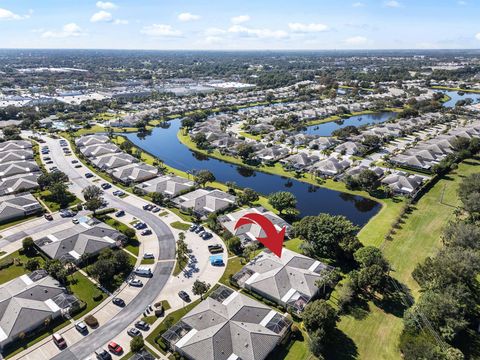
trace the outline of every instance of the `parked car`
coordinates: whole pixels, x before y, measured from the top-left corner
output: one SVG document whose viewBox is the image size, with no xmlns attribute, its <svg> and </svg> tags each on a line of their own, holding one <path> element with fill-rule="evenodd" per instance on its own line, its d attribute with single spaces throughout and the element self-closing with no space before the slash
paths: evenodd
<svg viewBox="0 0 480 360">
<path fill-rule="evenodd" d="M 75 323 L 75 327 L 77 330 L 78 331 L 83 334 L 87 334 L 88 333 L 88 329 L 86 325 L 83 321 L 79 321 Z"/>
<path fill-rule="evenodd" d="M 73 167 L 76 168 L 80 168 L 83 166 L 81 164 L 77 164 Z"/>
<path fill-rule="evenodd" d="M 202 239 L 207 240 L 213 237 L 212 233 L 209 232 L 205 232 L 201 235 Z"/>
<path fill-rule="evenodd" d="M 104 190 L 106 190 L 112 187 L 112 185 L 108 183 L 103 183 L 102 185 L 101 183 L 101 188 Z"/>
<path fill-rule="evenodd" d="M 144 230 L 141 232 L 142 237 L 143 236 L 147 236 L 152 234 L 152 230 L 148 229 Z"/>
<path fill-rule="evenodd" d="M 126 193 L 120 190 L 117 190 L 113 192 L 113 195 L 116 196 L 122 196 Z"/>
<path fill-rule="evenodd" d="M 111 354 L 106 351 L 106 350 L 102 348 L 95 350 L 95 353 L 97 360 L 111 360 L 112 358 Z"/>
<path fill-rule="evenodd" d="M 75 159 L 76 160 L 72 160 L 71 163 L 73 164 L 77 164 L 79 161 Z"/>
<path fill-rule="evenodd" d="M 150 327 L 147 323 L 141 320 L 135 323 L 135 327 L 138 329 L 145 331 L 148 331 Z"/>
<path fill-rule="evenodd" d="M 143 206 L 143 208 L 144 210 L 149 211 L 153 209 L 154 207 L 154 206 L 150 204 L 147 204 Z"/>
<path fill-rule="evenodd" d="M 134 269 L 134 273 L 139 276 L 148 277 L 152 277 L 153 275 L 150 267 L 146 266 L 140 266 Z"/>
<path fill-rule="evenodd" d="M 198 234 L 203 231 L 205 230 L 203 226 L 200 226 L 196 228 L 197 229 L 193 231 Z"/>
<path fill-rule="evenodd" d="M 193 232 L 197 229 L 198 225 L 196 224 L 192 224 L 189 229 L 192 233 Z"/>
<path fill-rule="evenodd" d="M 44 157 L 45 162 L 46 161 L 51 160 L 51 158 L 49 157 Z"/>
<path fill-rule="evenodd" d="M 134 225 L 134 226 L 137 230 L 141 230 L 147 228 L 147 225 L 144 223 L 140 222 Z"/>
<path fill-rule="evenodd" d="M 209 252 L 212 253 L 218 253 L 223 252 L 223 247 L 221 245 L 217 244 L 215 245 L 209 245 L 208 248 Z"/>
<path fill-rule="evenodd" d="M 152 253 L 144 253 L 143 258 L 144 259 L 154 259 L 154 254 Z"/>
<path fill-rule="evenodd" d="M 67 345 L 65 340 L 60 334 L 56 333 L 55 332 L 52 336 L 53 341 L 58 348 L 60 349 L 64 349 Z"/>
<path fill-rule="evenodd" d="M 115 215 L 117 217 L 121 217 L 125 215 L 125 211 L 124 210 L 120 210 L 116 212 Z"/>
<path fill-rule="evenodd" d="M 190 302 L 191 301 L 189 296 L 186 292 L 182 290 L 183 291 L 179 291 L 178 296 L 183 300 L 186 302 Z"/>
<path fill-rule="evenodd" d="M 152 209 L 153 214 L 154 213 L 156 213 L 160 211 L 162 209 L 160 207 L 156 206 Z"/>
<path fill-rule="evenodd" d="M 214 266 L 223 266 L 224 264 L 223 259 L 219 258 L 218 258 L 211 260 L 211 265 Z"/>
<path fill-rule="evenodd" d="M 53 220 L 53 216 L 49 213 L 45 213 L 47 214 L 44 214 L 44 218 L 49 221 L 52 221 Z"/>
<path fill-rule="evenodd" d="M 136 328 L 131 328 L 127 330 L 127 334 L 132 337 L 143 336 L 141 332 Z"/>
<path fill-rule="evenodd" d="M 73 224 L 79 224 L 79 220 L 77 218 L 73 218 L 72 221 Z"/>
<path fill-rule="evenodd" d="M 108 347 L 109 351 L 117 355 L 123 353 L 123 349 L 120 345 L 115 342 L 111 341 L 108 345 Z"/>
<path fill-rule="evenodd" d="M 143 282 L 141 280 L 137 279 L 132 279 L 128 281 L 128 284 L 131 286 L 137 287 L 141 287 L 143 286 Z"/>
<path fill-rule="evenodd" d="M 62 218 L 69 217 L 73 217 L 74 215 L 75 214 L 71 211 L 67 209 L 61 209 L 60 211 L 60 215 Z"/>
<path fill-rule="evenodd" d="M 94 175 L 91 173 L 89 172 L 85 174 L 85 177 L 88 178 L 92 178 Z"/>
<path fill-rule="evenodd" d="M 112 299 L 113 304 L 114 304 L 120 307 L 124 307 L 125 305 L 125 303 L 123 299 L 116 297 Z"/>
<path fill-rule="evenodd" d="M 53 164 L 53 161 L 51 160 L 49 160 L 44 163 L 46 164 Z"/>
</svg>

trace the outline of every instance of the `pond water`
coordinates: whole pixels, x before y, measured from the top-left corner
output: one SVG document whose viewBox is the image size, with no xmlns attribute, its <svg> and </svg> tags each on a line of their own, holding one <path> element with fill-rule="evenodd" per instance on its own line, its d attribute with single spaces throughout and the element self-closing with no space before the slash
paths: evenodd
<svg viewBox="0 0 480 360">
<path fill-rule="evenodd" d="M 302 132 L 310 135 L 331 136 L 333 131 L 348 126 L 358 126 L 382 123 L 391 119 L 397 115 L 393 112 L 380 112 L 382 113 L 369 114 L 357 115 L 337 121 L 324 123 L 323 124 L 313 125 L 307 127 Z"/>
<path fill-rule="evenodd" d="M 457 91 L 440 91 L 448 95 L 451 99 L 443 104 L 446 107 L 452 108 L 456 106 L 455 105 L 459 100 L 472 99 L 474 103 L 480 103 L 480 93 L 464 93 L 463 95 L 459 95 Z"/>
<path fill-rule="evenodd" d="M 234 182 L 241 187 L 249 187 L 262 194 L 266 195 L 278 191 L 290 191 L 296 196 L 301 216 L 314 215 L 321 213 L 337 214 L 344 215 L 357 225 L 362 226 L 380 210 L 380 204 L 360 196 L 355 196 L 311 185 L 292 179 L 287 179 L 279 176 L 267 174 L 259 171 L 255 171 L 202 155 L 192 151 L 185 146 L 178 140 L 176 135 L 180 127 L 181 119 L 175 119 L 168 122 L 167 126 L 154 128 L 150 135 L 144 137 L 138 133 L 123 134 L 136 145 L 162 160 L 165 164 L 183 171 L 191 172 L 195 170 L 208 169 L 214 174 L 217 180 L 223 183 Z"/>
</svg>

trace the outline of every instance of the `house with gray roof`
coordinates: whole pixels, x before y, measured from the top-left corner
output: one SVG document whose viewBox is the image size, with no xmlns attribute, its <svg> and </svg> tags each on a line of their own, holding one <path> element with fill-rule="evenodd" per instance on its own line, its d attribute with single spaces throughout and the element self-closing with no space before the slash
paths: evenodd
<svg viewBox="0 0 480 360">
<path fill-rule="evenodd" d="M 188 359 L 217 360 L 231 360 L 235 359 L 250 360 L 263 360 L 280 342 L 287 333 L 291 323 L 284 315 L 249 297 L 224 286 L 220 286 L 206 299 L 200 303 L 188 313 L 176 324 L 166 331 L 162 336 L 163 340 L 169 345 L 172 350 L 178 352 Z"/>
<path fill-rule="evenodd" d="M 33 172 L 35 173 L 21 174 L 5 178 L 0 178 L 0 196 L 15 193 L 23 192 L 31 190 L 38 188 L 38 184 L 37 180 L 41 173 L 42 172 Z"/>
<path fill-rule="evenodd" d="M 303 170 L 310 166 L 321 159 L 316 155 L 312 155 L 305 152 L 299 152 L 299 153 L 291 155 L 279 161 L 290 169 L 299 170 Z"/>
<path fill-rule="evenodd" d="M 178 176 L 163 175 L 146 181 L 139 184 L 134 187 L 139 190 L 144 194 L 153 193 L 160 193 L 164 195 L 169 198 L 174 197 L 181 193 L 193 188 L 196 184 L 192 181 Z"/>
<path fill-rule="evenodd" d="M 412 196 L 421 189 L 422 184 L 429 178 L 414 174 L 410 174 L 403 172 L 399 171 L 399 172 L 394 173 L 387 176 L 381 180 L 381 183 L 389 186 L 392 191 L 396 194 L 408 195 Z"/>
<path fill-rule="evenodd" d="M 350 175 L 348 176 L 356 177 L 361 173 L 366 170 L 370 170 L 374 172 L 378 177 L 379 178 L 383 176 L 385 171 L 381 167 L 375 166 L 373 167 L 362 164 L 360 165 L 349 168 L 346 172 L 345 170 L 345 175 Z"/>
<path fill-rule="evenodd" d="M 99 157 L 99 156 L 121 152 L 121 150 L 115 145 L 111 143 L 103 143 L 105 144 L 100 144 L 87 146 L 79 148 L 80 152 L 85 156 L 91 158 Z"/>
<path fill-rule="evenodd" d="M 143 163 L 135 163 L 127 165 L 112 169 L 107 172 L 113 177 L 119 181 L 125 184 L 129 184 L 143 182 L 151 179 L 156 177 L 158 173 L 158 169 L 155 167 L 147 164 Z"/>
<path fill-rule="evenodd" d="M 12 195 L 0 197 L 0 224 L 6 223 L 26 217 L 34 214 L 41 213 L 43 209 L 39 202 L 29 193 L 23 193 L 25 194 Z"/>
<path fill-rule="evenodd" d="M 277 231 L 283 230 L 281 229 L 285 227 L 287 236 L 291 233 L 292 226 L 280 217 L 272 212 L 260 206 L 258 207 L 241 209 L 237 211 L 226 214 L 218 218 L 219 223 L 228 231 L 233 235 L 239 237 L 242 243 L 242 246 L 246 246 L 254 242 L 257 242 L 257 238 L 261 238 L 266 236 L 265 232 L 260 226 L 255 223 L 251 223 L 243 225 L 235 229 L 235 225 L 240 218 L 247 214 L 252 213 L 263 215 L 273 223 Z"/>
<path fill-rule="evenodd" d="M 39 167 L 35 161 L 15 161 L 17 162 L 0 163 L 0 178 L 5 178 L 10 177 L 15 175 L 31 173 L 40 171 Z"/>
<path fill-rule="evenodd" d="M 342 143 L 334 148 L 334 151 L 338 153 L 349 155 L 355 155 L 362 154 L 366 151 L 366 147 L 361 144 L 357 142 L 349 141 L 345 141 L 347 142 Z"/>
<path fill-rule="evenodd" d="M 236 201 L 236 197 L 220 190 L 203 188 L 184 194 L 180 195 L 174 198 L 173 201 L 178 207 L 184 211 L 192 211 L 200 217 L 206 216 L 211 213 L 219 212 L 235 205 Z"/>
<path fill-rule="evenodd" d="M 114 229 L 108 225 L 94 219 L 75 225 L 71 227 L 46 236 L 34 241 L 37 248 L 50 258 L 54 259 L 58 259 L 64 262 L 79 262 L 83 254 L 92 255 L 98 254 L 102 250 L 106 248 L 112 248 L 117 246 L 126 239 L 125 235 Z"/>
<path fill-rule="evenodd" d="M 0 164 L 4 164 L 10 162 L 19 162 L 33 159 L 33 152 L 28 150 L 9 150 L 1 152 L 0 153 Z"/>
<path fill-rule="evenodd" d="M 319 176 L 334 176 L 338 175 L 348 168 L 352 163 L 348 160 L 339 160 L 334 157 L 330 157 L 330 158 L 317 162 L 311 166 L 311 171 L 312 171 Z"/>
<path fill-rule="evenodd" d="M 269 250 L 265 250 L 244 266 L 242 270 L 234 275 L 233 279 L 239 286 L 252 291 L 276 303 L 285 307 L 292 307 L 296 312 L 301 312 L 310 300 L 316 296 L 320 290 L 314 283 L 330 272 L 333 268 L 318 261 L 285 248 L 283 248 L 281 259 Z"/>
<path fill-rule="evenodd" d="M 109 142 L 109 140 L 108 136 L 104 135 L 85 135 L 81 137 L 80 137 L 75 140 L 75 144 L 80 148 L 81 147 L 85 147 L 89 146 L 96 145 L 104 144 Z"/>
<path fill-rule="evenodd" d="M 22 140 L 11 140 L 0 143 L 0 152 L 10 151 L 15 150 L 25 150 L 32 149 L 32 144 L 30 141 Z"/>
<path fill-rule="evenodd" d="M 289 155 L 290 150 L 286 148 L 278 145 L 272 145 L 274 146 L 264 148 L 260 150 L 255 153 L 255 156 L 263 162 L 267 163 L 268 162 L 274 162 L 279 160 Z"/>
<path fill-rule="evenodd" d="M 68 311 L 72 304 L 78 301 L 74 296 L 67 294 L 66 289 L 59 284 L 56 280 L 44 273 L 37 272 L 30 275 L 23 275 L 1 285 L 0 286 L 0 349 L 3 349 L 11 343 L 19 338 L 20 334 L 27 334 L 32 332 L 44 324 L 46 319 L 54 320 Z"/>
<path fill-rule="evenodd" d="M 119 153 L 109 154 L 97 157 L 91 160 L 92 164 L 94 164 L 98 169 L 105 170 L 113 169 L 132 164 L 140 162 L 138 159 L 126 153 Z"/>
</svg>

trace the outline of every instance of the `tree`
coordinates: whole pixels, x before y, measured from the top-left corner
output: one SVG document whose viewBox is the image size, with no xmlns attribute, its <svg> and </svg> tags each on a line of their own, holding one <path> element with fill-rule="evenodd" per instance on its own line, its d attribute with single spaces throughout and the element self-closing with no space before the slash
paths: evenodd
<svg viewBox="0 0 480 360">
<path fill-rule="evenodd" d="M 234 236 L 228 240 L 228 247 L 230 251 L 237 255 L 241 252 L 242 248 L 242 244 L 240 238 L 236 236 Z"/>
<path fill-rule="evenodd" d="M 244 142 L 239 145 L 238 144 L 237 151 L 238 155 L 245 161 L 249 160 L 254 152 L 255 152 L 255 148 L 250 144 L 246 142 Z"/>
<path fill-rule="evenodd" d="M 212 286 L 204 281 L 201 281 L 197 279 L 194 283 L 192 287 L 192 291 L 194 295 L 200 295 L 202 300 L 203 300 L 203 295 L 208 292 L 208 291 L 210 288 Z"/>
<path fill-rule="evenodd" d="M 321 289 L 323 289 L 324 294 L 325 292 L 327 287 L 333 289 L 334 287 L 338 282 L 341 278 L 341 276 L 338 270 L 335 269 L 331 271 L 326 271 L 320 279 L 315 282 L 315 286 L 316 286 Z"/>
<path fill-rule="evenodd" d="M 244 188 L 243 191 L 238 194 L 237 199 L 239 205 L 251 204 L 259 199 L 259 195 L 257 192 L 250 188 Z"/>
<path fill-rule="evenodd" d="M 29 271 L 34 271 L 40 268 L 40 263 L 39 259 L 35 258 L 31 258 L 29 259 L 28 259 L 25 265 L 25 269 L 26 269 Z"/>
<path fill-rule="evenodd" d="M 294 231 L 295 235 L 306 241 L 302 245 L 302 249 L 309 255 L 315 257 L 328 257 L 333 258 L 343 256 L 351 257 L 356 250 L 361 246 L 356 237 L 358 231 L 358 227 L 352 224 L 346 217 L 339 215 L 334 216 L 329 214 L 321 214 L 317 216 L 307 216 L 303 218 L 298 222 L 294 224 Z"/>
<path fill-rule="evenodd" d="M 296 208 L 297 202 L 296 198 L 292 193 L 284 191 L 279 191 L 269 195 L 268 200 L 269 204 L 271 205 L 282 214 L 285 210 L 294 209 Z"/>
<path fill-rule="evenodd" d="M 86 209 L 87 209 L 91 211 L 95 214 L 96 210 L 100 209 L 103 205 L 104 204 L 104 200 L 101 198 L 93 198 L 87 201 L 86 201 L 85 205 Z"/>
<path fill-rule="evenodd" d="M 156 204 L 156 205 L 163 206 L 165 203 L 165 195 L 159 192 L 153 192 L 149 194 L 149 195 L 152 200 L 152 202 Z"/>
<path fill-rule="evenodd" d="M 32 238 L 31 237 L 27 237 L 22 240 L 22 247 L 24 252 L 27 253 L 31 253 L 35 248 L 34 242 Z"/>
<path fill-rule="evenodd" d="M 44 265 L 44 269 L 49 273 L 49 275 L 56 279 L 62 283 L 65 283 L 67 276 L 67 272 L 65 268 L 61 262 L 57 259 L 52 259 L 54 260 L 47 260 Z"/>
<path fill-rule="evenodd" d="M 101 198 L 101 197 L 103 194 L 103 190 L 97 186 L 95 185 L 89 185 L 82 190 L 82 193 L 86 201 L 88 202 L 89 200 Z"/>
<path fill-rule="evenodd" d="M 59 204 L 63 207 L 64 206 L 68 205 L 69 201 L 69 195 L 66 184 L 61 182 L 57 182 L 49 186 L 49 192 L 50 190 L 52 200 Z"/>
<path fill-rule="evenodd" d="M 333 307 L 328 304 L 325 300 L 316 300 L 309 303 L 305 308 L 302 314 L 303 319 L 303 323 L 309 335 L 310 340 L 309 342 L 309 346 L 311 350 L 316 356 L 320 356 L 324 348 L 335 328 L 338 317 L 337 313 Z"/>
<path fill-rule="evenodd" d="M 250 261 L 252 257 L 255 253 L 259 246 L 259 242 L 255 241 L 243 247 L 243 251 L 242 255 L 248 263 Z"/>
<path fill-rule="evenodd" d="M 380 184 L 378 175 L 373 171 L 369 169 L 365 169 L 359 173 L 357 179 L 359 186 L 363 189 L 370 193 L 377 189 Z"/>
<path fill-rule="evenodd" d="M 181 126 L 187 130 L 187 131 L 191 129 L 195 124 L 195 121 L 189 117 L 184 117 L 181 122 Z"/>
<path fill-rule="evenodd" d="M 445 246 L 456 246 L 464 248 L 469 248 L 473 250 L 480 250 L 480 227 L 474 224 L 464 222 L 460 222 L 451 222 L 445 229 L 443 233 L 442 239 Z"/>
<path fill-rule="evenodd" d="M 130 349 L 132 353 L 137 353 L 141 351 L 144 347 L 144 342 L 143 337 L 140 336 L 136 336 L 132 338 L 130 342 Z"/>
<path fill-rule="evenodd" d="M 127 238 L 132 239 L 136 236 L 135 230 L 129 227 L 127 228 L 123 231 L 123 233 Z"/>
<path fill-rule="evenodd" d="M 208 170 L 200 170 L 195 173 L 195 183 L 203 187 L 208 183 L 210 182 L 214 182 L 216 179 L 212 172 L 211 172 Z"/>
</svg>

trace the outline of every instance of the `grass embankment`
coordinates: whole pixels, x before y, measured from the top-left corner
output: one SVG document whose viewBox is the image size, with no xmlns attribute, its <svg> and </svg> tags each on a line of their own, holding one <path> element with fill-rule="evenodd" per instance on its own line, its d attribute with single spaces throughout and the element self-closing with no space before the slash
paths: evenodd
<svg viewBox="0 0 480 360">
<path fill-rule="evenodd" d="M 169 225 L 178 230 L 187 231 L 190 227 L 192 225 L 185 223 L 183 223 L 179 221 L 174 221 L 176 222 L 173 222 Z"/>
<path fill-rule="evenodd" d="M 456 87 L 440 86 L 431 86 L 432 89 L 437 89 L 442 90 L 453 91 L 469 93 L 480 93 L 480 89 L 464 89 Z"/>
<path fill-rule="evenodd" d="M 100 289 L 85 276 L 77 271 L 68 277 L 69 284 L 69 288 L 76 297 L 81 300 L 86 304 L 86 308 L 81 312 L 75 315 L 73 319 L 78 319 L 92 310 L 103 301 L 105 297 L 105 293 Z"/>
<path fill-rule="evenodd" d="M 427 257 L 435 254 L 441 246 L 441 234 L 444 227 L 454 217 L 453 213 L 459 202 L 457 191 L 460 182 L 464 176 L 478 171 L 480 163 L 478 160 L 467 160 L 460 164 L 458 169 L 440 180 L 413 206 L 414 210 L 407 217 L 392 239 L 384 244 L 383 250 L 393 269 L 391 275 L 409 288 L 414 297 L 418 297 L 419 287 L 412 277 L 411 274 L 417 264 L 421 262 Z M 387 308 L 383 309 L 370 302 L 367 309 L 360 309 L 355 315 L 342 316 L 340 321 L 339 328 L 353 343 L 360 359 L 402 359 L 398 349 L 399 336 L 403 328 L 403 321 L 401 315 L 396 315 Z M 363 233 L 364 238 L 367 233 Z"/>
<path fill-rule="evenodd" d="M 40 268 L 46 260 L 36 252 L 32 252 L 26 255 L 23 251 L 19 250 L 6 256 L 0 260 L 0 265 L 6 266 L 0 270 L 0 285 L 14 279 L 22 275 L 26 274 L 30 272 L 24 267 L 28 260 L 33 259 L 39 260 Z"/>
</svg>

